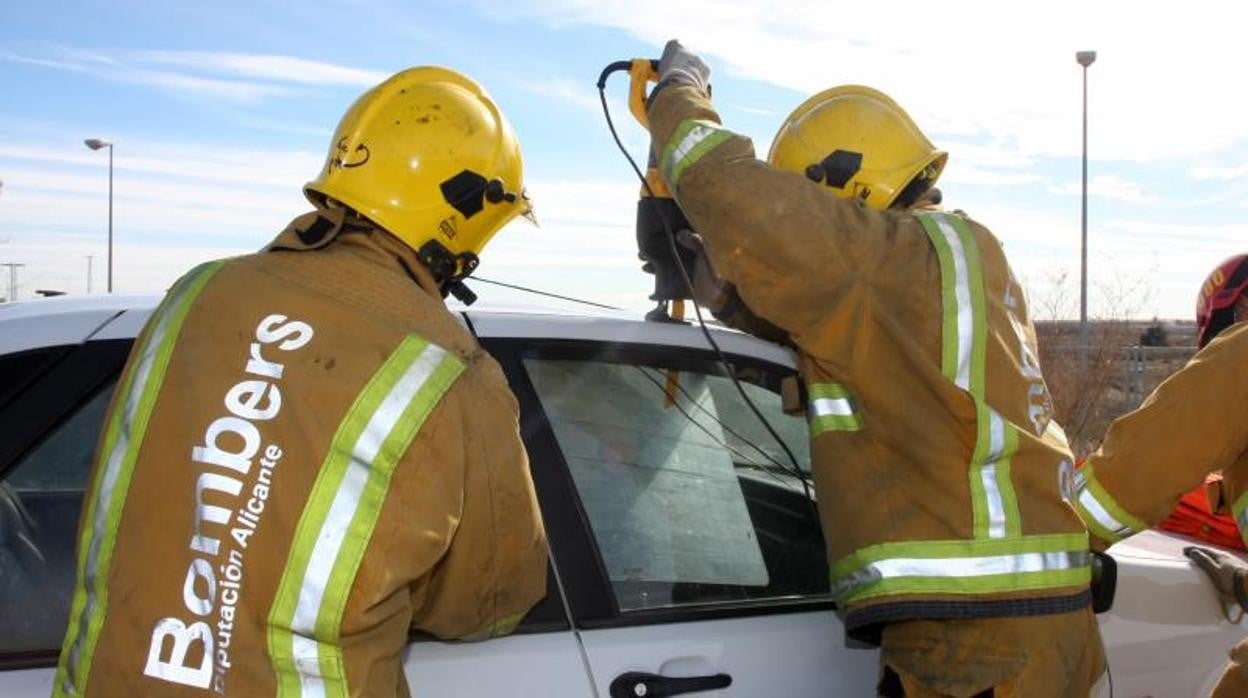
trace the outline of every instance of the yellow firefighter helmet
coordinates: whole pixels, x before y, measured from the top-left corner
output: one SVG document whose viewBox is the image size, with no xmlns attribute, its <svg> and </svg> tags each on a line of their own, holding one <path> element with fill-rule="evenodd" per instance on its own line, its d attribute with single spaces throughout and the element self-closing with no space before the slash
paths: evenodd
<svg viewBox="0 0 1248 698">
<path fill-rule="evenodd" d="M 775 167 L 800 173 L 827 186 L 838 197 L 859 199 L 872 209 L 885 210 L 896 203 L 909 204 L 937 180 L 947 160 L 947 153 L 935 148 L 904 110 L 885 94 L 865 86 L 847 85 L 830 88 L 806 100 L 785 120 L 773 141 L 767 160 Z"/>
<path fill-rule="evenodd" d="M 521 151 L 513 129 L 487 93 L 473 80 L 455 71 L 438 67 L 416 67 L 399 72 L 357 99 L 343 117 L 334 134 L 324 166 L 317 178 L 305 185 L 305 194 L 317 207 L 335 201 L 368 218 L 416 250 L 436 274 L 444 279 L 470 274 L 483 247 L 502 226 L 520 214 L 531 218 L 531 208 L 523 187 Z"/>
</svg>

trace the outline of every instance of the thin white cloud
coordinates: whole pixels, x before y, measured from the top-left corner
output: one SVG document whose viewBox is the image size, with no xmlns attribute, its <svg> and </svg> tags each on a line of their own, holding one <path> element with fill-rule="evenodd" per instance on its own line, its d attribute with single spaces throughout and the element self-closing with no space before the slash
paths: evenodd
<svg viewBox="0 0 1248 698">
<path fill-rule="evenodd" d="M 1075 50 L 1096 48 L 1099 59 L 1088 71 L 1090 153 L 1093 158 L 1139 161 L 1214 152 L 1248 137 L 1242 116 L 1248 109 L 1248 92 L 1225 88 L 1248 80 L 1248 49 L 1239 35 L 1248 22 L 1248 4 L 1226 0 L 1203 4 L 1200 13 L 1170 1 L 1146 0 L 1132 4 L 1129 12 L 1116 4 L 1061 0 L 1045 3 L 1001 3 L 994 0 L 975 0 L 939 8 L 918 0 L 878 3 L 752 2 L 748 0 L 723 0 L 709 13 L 704 4 L 646 0 L 623 4 L 586 0 L 540 0 L 520 6 L 481 2 L 481 10 L 497 19 L 567 27 L 580 24 L 615 28 L 652 45 L 656 54 L 673 32 L 706 56 L 716 70 L 794 90 L 796 99 L 836 83 L 862 83 L 878 86 L 907 106 L 923 128 L 937 135 L 984 135 L 994 142 L 1013 142 L 1027 156 L 1071 156 L 1080 153 L 1081 69 L 1074 60 Z M 1199 117 L 1193 113 L 1191 100 L 1180 95 L 1200 95 Z M 732 104 L 733 95 L 716 95 Z"/>
<path fill-rule="evenodd" d="M 207 146 L 149 141 L 139 136 L 123 136 L 116 140 L 114 166 L 117 172 L 136 172 L 233 183 L 237 185 L 262 185 L 282 187 L 299 186 L 317 173 L 323 161 L 323 154 L 297 150 L 286 151 L 218 146 Z M 21 169 L 29 166 L 29 162 L 106 166 L 107 158 L 89 151 L 81 145 L 51 147 L 44 145 L 26 145 L 15 140 L 0 140 L 0 162 L 13 161 L 13 173 L 8 176 L 12 185 L 19 183 Z"/>
<path fill-rule="evenodd" d="M 1128 181 L 1115 175 L 1100 175 L 1090 179 L 1088 185 L 1088 196 L 1116 200 L 1134 204 L 1147 204 L 1154 203 L 1156 199 L 1145 192 L 1142 186 L 1136 183 Z M 1078 182 L 1070 182 L 1062 185 L 1050 187 L 1050 192 L 1061 196 L 1077 196 L 1082 194 L 1082 184 Z"/>
<path fill-rule="evenodd" d="M 270 97 L 287 96 L 314 86 L 340 86 L 367 87 L 379 83 L 389 75 L 385 72 L 334 64 L 286 55 L 191 51 L 127 51 L 105 52 L 58 46 L 36 55 L 14 53 L 10 51 L 0 52 L 0 60 L 68 71 L 89 73 L 108 80 L 149 86 L 184 95 L 208 98 L 234 104 L 254 104 Z"/>
<path fill-rule="evenodd" d="M 280 85 L 249 81 L 219 79 L 126 64 L 105 56 L 98 56 L 73 50 L 61 50 L 53 57 L 33 56 L 11 53 L 0 53 L 0 60 L 15 62 L 68 71 L 87 73 L 112 81 L 154 87 L 180 94 L 251 105 L 265 98 L 293 94 L 290 88 Z"/>
<path fill-rule="evenodd" d="M 527 81 L 523 85 L 526 90 L 537 95 L 557 99 L 597 114 L 601 114 L 601 102 L 594 97 L 594 93 L 586 89 L 584 85 L 568 79 L 542 79 Z"/>
<path fill-rule="evenodd" d="M 253 79 L 287 83 L 319 85 L 342 85 L 364 87 L 374 86 L 389 77 L 389 72 L 364 69 L 305 59 L 287 55 L 256 54 L 192 51 L 141 51 L 130 54 L 140 62 L 174 66 L 198 72 L 220 73 Z"/>
<path fill-rule="evenodd" d="M 744 113 L 760 116 L 775 117 L 783 116 L 778 111 L 740 104 L 728 104 L 730 108 L 736 109 Z"/>
<path fill-rule="evenodd" d="M 1190 168 L 1188 172 L 1189 176 L 1197 180 L 1233 181 L 1248 178 L 1248 163 L 1237 166 L 1219 166 L 1203 165 Z"/>
</svg>

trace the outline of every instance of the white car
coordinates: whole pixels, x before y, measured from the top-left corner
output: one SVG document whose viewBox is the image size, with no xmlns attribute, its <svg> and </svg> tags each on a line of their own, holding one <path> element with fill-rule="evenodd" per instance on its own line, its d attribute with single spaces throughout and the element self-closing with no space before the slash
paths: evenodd
<svg viewBox="0 0 1248 698">
<path fill-rule="evenodd" d="M 479 643 L 444 642 L 414 635 L 404 664 L 414 696 L 450 696 L 864 696 L 875 695 L 878 655 L 875 650 L 846 647 L 831 598 L 822 536 L 800 479 L 746 406 L 697 327 L 612 316 L 471 310 L 461 317 L 504 368 L 520 403 L 522 430 L 551 546 L 548 594 L 511 637 Z M 132 342 L 158 298 L 99 296 L 40 300 L 0 306 L 0 696 L 49 696 L 72 585 L 76 528 L 91 455 L 108 399 Z M 1109 654 L 1114 696 L 1204 696 L 1216 681 L 1230 647 L 1248 634 L 1248 628 L 1228 623 L 1210 584 L 1180 553 L 1186 539 L 1150 531 L 1112 549 L 1118 575 L 1113 609 L 1099 616 Z M 795 371 L 792 355 L 779 347 L 733 331 L 712 328 L 743 387 L 808 469 L 806 424 L 780 410 L 779 383 Z M 1097 695 L 1109 695 L 1108 681 L 1102 680 Z"/>
</svg>

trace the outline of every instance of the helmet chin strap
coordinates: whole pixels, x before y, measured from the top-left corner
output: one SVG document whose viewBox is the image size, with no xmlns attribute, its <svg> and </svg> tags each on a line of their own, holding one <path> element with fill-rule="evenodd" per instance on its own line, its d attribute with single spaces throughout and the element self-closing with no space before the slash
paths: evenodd
<svg viewBox="0 0 1248 698">
<path fill-rule="evenodd" d="M 429 240 L 417 252 L 418 258 L 429 270 L 437 282 L 444 298 L 449 293 L 465 305 L 472 305 L 477 299 L 477 295 L 462 282 L 479 267 L 479 258 L 473 252 L 466 252 L 456 255 L 436 240 Z"/>
</svg>

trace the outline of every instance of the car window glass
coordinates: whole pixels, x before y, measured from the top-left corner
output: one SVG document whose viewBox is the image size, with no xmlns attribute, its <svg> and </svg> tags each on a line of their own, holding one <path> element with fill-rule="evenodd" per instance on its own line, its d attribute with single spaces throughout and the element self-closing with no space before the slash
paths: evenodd
<svg viewBox="0 0 1248 698">
<path fill-rule="evenodd" d="M 67 351 L 66 347 L 44 347 L 0 356 L 0 404 L 4 404 L 23 389 L 29 382 L 35 379 Z"/>
<path fill-rule="evenodd" d="M 599 361 L 528 359 L 524 363 L 570 470 L 621 611 L 687 604 L 827 593 L 827 568 L 822 539 L 800 480 L 793 475 L 786 457 L 751 413 L 729 378 L 711 371 L 669 370 L 661 366 Z M 808 471 L 807 433 L 804 421 L 781 413 L 779 395 L 761 385 L 742 384 Z"/>
<path fill-rule="evenodd" d="M 4 620 L 0 638 L 0 654 L 58 649 L 63 636 L 73 586 L 77 526 L 92 455 L 112 391 L 111 385 L 98 392 L 17 463 L 0 482 L 0 619 Z"/>
</svg>

